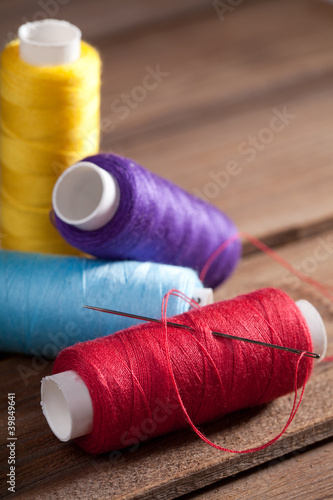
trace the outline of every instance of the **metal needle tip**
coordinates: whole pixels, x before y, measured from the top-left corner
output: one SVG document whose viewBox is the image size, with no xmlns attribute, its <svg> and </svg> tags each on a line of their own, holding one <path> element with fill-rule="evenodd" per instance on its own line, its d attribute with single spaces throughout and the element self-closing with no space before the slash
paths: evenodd
<svg viewBox="0 0 333 500">
<path fill-rule="evenodd" d="M 318 359 L 321 358 L 319 354 L 307 351 L 303 351 L 299 349 L 282 346 L 274 344 L 267 343 L 260 341 L 223 333 L 221 332 L 212 331 L 213 335 L 222 337 L 234 340 L 242 341 L 266 347 L 268 347 L 293 353 L 298 354 L 303 354 L 308 357 Z M 163 323 L 162 320 L 152 318 L 144 316 L 107 309 L 91 306 L 83 305 L 85 308 L 98 311 L 120 316 L 128 317 L 148 322 Z M 169 326 L 179 328 L 181 329 L 194 330 L 191 326 L 176 323 L 168 321 L 165 323 Z"/>
</svg>

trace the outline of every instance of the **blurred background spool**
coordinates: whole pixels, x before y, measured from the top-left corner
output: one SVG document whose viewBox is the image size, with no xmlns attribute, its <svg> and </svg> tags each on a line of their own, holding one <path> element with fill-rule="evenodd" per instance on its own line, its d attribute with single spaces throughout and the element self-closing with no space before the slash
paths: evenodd
<svg viewBox="0 0 333 500">
<path fill-rule="evenodd" d="M 170 289 L 176 288 L 204 305 L 213 302 L 212 290 L 204 289 L 194 270 L 178 267 L 131 261 L 113 262 L 70 256 L 57 256 L 22 252 L 0 251 L 0 350 L 5 351 L 38 355 L 50 358 L 54 358 L 60 349 L 73 344 L 113 333 L 141 321 L 85 309 L 81 305 L 89 305 L 112 309 L 157 318 L 161 318 L 161 305 L 163 297 Z M 174 315 L 189 310 L 189 305 L 183 301 L 173 297 L 170 301 L 169 314 Z"/>
<path fill-rule="evenodd" d="M 25 24 L 19 28 L 19 39 L 8 44 L 1 55 L 0 89 L 1 101 L 1 136 L 0 141 L 1 161 L 1 245 L 6 249 L 52 253 L 78 253 L 58 235 L 49 218 L 53 186 L 58 176 L 70 165 L 83 156 L 97 152 L 99 144 L 100 68 L 101 64 L 99 56 L 95 49 L 81 40 L 81 33 L 78 28 L 64 21 L 46 20 Z"/>
</svg>

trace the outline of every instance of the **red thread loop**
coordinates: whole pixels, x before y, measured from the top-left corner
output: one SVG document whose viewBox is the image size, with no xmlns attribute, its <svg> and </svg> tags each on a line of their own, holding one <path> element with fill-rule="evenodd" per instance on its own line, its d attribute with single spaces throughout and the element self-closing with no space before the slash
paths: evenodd
<svg viewBox="0 0 333 500">
<path fill-rule="evenodd" d="M 303 385 L 301 394 L 298 403 L 297 400 L 297 386 L 299 367 L 301 361 L 305 355 L 305 351 L 300 355 L 296 365 L 294 382 L 295 388 L 295 395 L 292 408 L 287 422 L 281 432 L 264 444 L 257 447 L 241 450 L 235 450 L 219 446 L 208 439 L 196 426 L 188 413 L 184 404 L 175 379 L 172 366 L 168 344 L 167 306 L 171 295 L 181 298 L 188 303 L 194 302 L 181 292 L 177 290 L 170 290 L 164 297 L 162 303 L 162 309 L 161 313 L 165 331 L 165 342 L 166 354 L 168 361 L 168 366 L 170 375 L 173 382 L 177 397 L 183 412 L 189 424 L 195 433 L 207 444 L 220 451 L 239 454 L 252 453 L 262 450 L 270 446 L 278 440 L 285 432 L 295 417 L 303 398 L 305 388 L 309 373 L 309 365 L 312 362 L 307 362 L 306 369 L 305 380 Z M 272 326 L 268 324 L 267 320 L 263 317 L 264 321 L 273 328 Z"/>
</svg>

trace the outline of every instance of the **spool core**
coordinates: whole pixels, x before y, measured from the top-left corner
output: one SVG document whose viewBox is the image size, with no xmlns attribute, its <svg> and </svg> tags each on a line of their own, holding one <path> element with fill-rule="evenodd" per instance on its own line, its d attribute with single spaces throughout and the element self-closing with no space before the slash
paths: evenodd
<svg viewBox="0 0 333 500">
<path fill-rule="evenodd" d="M 195 288 L 193 291 L 192 297 L 200 306 L 204 306 L 208 305 L 213 304 L 214 300 L 213 288 Z"/>
<path fill-rule="evenodd" d="M 93 422 L 93 410 L 92 403 L 89 392 L 81 377 L 73 371 L 68 371 L 52 376 L 48 376 L 42 379 L 41 394 L 41 404 L 43 412 L 51 429 L 58 439 L 65 442 L 83 435 L 89 434 L 92 430 Z"/>
<path fill-rule="evenodd" d="M 53 208 L 56 214 L 63 222 L 76 227 L 82 230 L 89 231 L 98 229 L 102 227 L 110 221 L 116 212 L 119 205 L 120 197 L 120 190 L 116 179 L 110 174 L 103 169 L 90 162 L 82 161 L 72 166 L 63 172 L 57 181 L 53 190 L 52 200 Z"/>
<path fill-rule="evenodd" d="M 318 353 L 320 356 L 319 362 L 325 357 L 327 349 L 327 336 L 325 326 L 321 317 L 318 311 L 311 303 L 304 299 L 296 301 L 296 304 L 299 309 L 304 317 L 308 325 L 310 331 L 313 347 L 313 352 Z"/>
<path fill-rule="evenodd" d="M 20 58 L 27 63 L 36 66 L 54 66 L 72 63 L 76 61 L 80 58 L 81 46 L 81 33 L 80 29 L 66 21 L 62 21 L 54 19 L 48 19 L 40 21 L 32 22 L 21 25 L 18 31 L 18 36 L 20 41 L 19 50 Z"/>
<path fill-rule="evenodd" d="M 67 441 L 91 433 L 93 426 L 93 410 L 92 403 L 89 392 L 81 377 L 73 371 L 68 371 L 42 378 L 41 395 L 41 404 L 43 412 L 53 433 L 62 441 Z M 326 330 L 320 314 L 312 304 L 305 300 L 298 300 L 296 304 L 305 318 L 310 330 L 314 351 L 321 355 L 321 359 L 325 356 L 327 344 Z"/>
</svg>

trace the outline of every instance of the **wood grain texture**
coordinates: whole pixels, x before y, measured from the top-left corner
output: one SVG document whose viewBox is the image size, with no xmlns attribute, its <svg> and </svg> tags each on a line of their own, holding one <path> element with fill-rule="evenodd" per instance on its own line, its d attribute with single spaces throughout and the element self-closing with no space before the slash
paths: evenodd
<svg viewBox="0 0 333 500">
<path fill-rule="evenodd" d="M 329 440 L 321 444 L 279 458 L 252 471 L 240 475 L 235 479 L 231 479 L 205 491 L 184 496 L 182 500 L 202 499 L 217 500 L 223 499 L 230 500 L 256 500 L 260 498 L 269 498 L 273 500 L 285 499 L 292 500 L 303 500 L 304 498 L 327 499 L 332 497 L 332 485 L 329 479 L 333 477 L 333 441 Z"/>
<path fill-rule="evenodd" d="M 82 31 L 84 38 L 93 42 L 106 36 L 123 34 L 124 32 L 147 28 L 152 24 L 156 25 L 171 20 L 212 9 L 211 1 L 207 0 L 184 0 L 180 3 L 174 0 L 165 1 L 161 0 L 143 0 L 139 2 L 132 0 L 125 2 L 121 0 L 95 0 L 91 2 L 79 0 L 11 0 L 0 0 L 0 44 L 2 45 L 12 39 L 20 25 L 26 22 L 37 21 L 49 17 L 53 18 L 64 19 L 77 25 Z"/>
<path fill-rule="evenodd" d="M 239 228 L 262 238 L 271 237 L 271 243 L 283 242 L 284 238 L 294 239 L 332 226 L 333 200 L 330 187 L 333 180 L 331 161 L 333 149 L 331 120 L 327 110 L 327 105 L 333 97 L 333 77 L 330 88 L 312 93 L 310 98 L 300 90 L 297 96 L 281 92 L 255 108 L 241 114 L 207 123 L 202 127 L 199 123 L 188 130 L 170 132 L 157 139 L 131 145 L 121 151 L 157 172 L 164 175 L 193 193 L 204 197 L 224 211 L 235 221 Z M 281 132 L 276 134 L 268 144 L 260 146 L 263 150 L 244 154 L 244 148 L 249 136 L 258 136 L 274 116 L 274 110 L 282 110 L 286 106 L 289 113 L 295 116 Z M 230 165 L 234 165 L 232 174 L 228 172 Z"/>
<path fill-rule="evenodd" d="M 318 364 L 308 384 L 302 404 L 294 422 L 285 435 L 273 446 L 260 452 L 242 456 L 220 453 L 204 444 L 188 430 L 168 435 L 143 444 L 134 452 L 127 451 L 94 458 L 88 456 L 72 443 L 61 443 L 51 434 L 39 407 L 40 376 L 50 371 L 51 365 L 47 364 L 44 370 L 38 368 L 36 361 L 26 357 L 15 357 L 0 363 L 1 394 L 13 391 L 17 393 L 18 457 L 18 464 L 20 492 L 22 498 L 80 498 L 167 499 L 177 497 L 276 458 L 333 435 L 333 363 Z M 327 328 L 329 342 L 328 353 L 333 355 L 333 305 L 310 288 L 296 281 L 265 255 L 253 255 L 244 260 L 240 265 L 234 279 L 218 290 L 216 299 L 226 298 L 266 286 L 276 286 L 285 290 L 295 299 L 306 298 L 316 306 L 323 316 Z M 261 444 L 264 440 L 277 433 L 286 421 L 291 407 L 292 395 L 288 395 L 266 406 L 236 413 L 216 422 L 202 427 L 208 437 L 219 444 L 240 449 Z M 304 266 L 316 252 L 318 245 L 332 245 L 333 234 L 329 232 L 315 238 L 284 247 L 280 254 L 298 266 Z M 333 246 L 324 258 L 325 251 L 319 252 L 322 258 L 313 272 L 318 279 L 323 278 L 329 282 L 333 282 Z M 23 365 L 34 370 L 35 374 L 27 379 L 28 384 L 24 385 L 17 368 Z M 3 419 L 1 435 L 5 435 Z M 6 465 L 0 469 L 2 478 Z"/>
<path fill-rule="evenodd" d="M 190 128 L 201 123 L 202 129 L 211 118 L 219 117 L 221 122 L 231 114 L 248 107 L 255 108 L 260 100 L 273 92 L 285 89 L 293 90 L 297 94 L 311 82 L 319 82 L 327 75 L 332 74 L 332 58 L 333 36 L 331 28 L 333 17 L 333 8 L 310 0 L 282 0 L 267 2 L 245 2 L 221 22 L 214 9 L 178 22 L 171 21 L 136 33 L 134 43 L 132 37 L 121 37 L 115 40 L 105 37 L 98 42 L 104 61 L 103 118 L 113 120 L 114 129 L 104 141 L 105 146 L 111 146 L 123 137 L 127 137 L 129 143 L 139 140 L 149 132 L 149 137 L 174 128 Z M 146 99 L 135 103 L 125 119 L 121 111 L 112 111 L 111 106 L 114 100 L 141 84 L 148 64 L 154 67 L 158 64 L 169 75 L 164 78 L 158 88 L 148 91 Z M 117 50 L 111 49 L 114 42 Z"/>
</svg>

